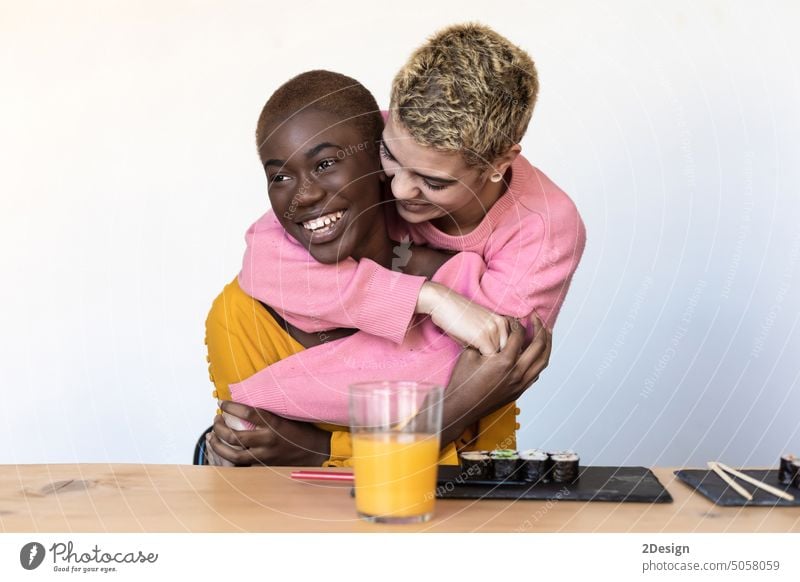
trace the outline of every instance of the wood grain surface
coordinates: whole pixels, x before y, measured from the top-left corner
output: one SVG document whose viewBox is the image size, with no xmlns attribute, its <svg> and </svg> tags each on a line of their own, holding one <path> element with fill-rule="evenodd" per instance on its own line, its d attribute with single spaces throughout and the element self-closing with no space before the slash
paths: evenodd
<svg viewBox="0 0 800 582">
<path fill-rule="evenodd" d="M 675 499 L 672 504 L 509 500 L 438 500 L 434 520 L 424 524 L 393 526 L 366 523 L 356 517 L 349 483 L 301 482 L 289 479 L 290 472 L 299 468 L 223 468 L 182 465 L 87 464 L 57 465 L 0 465 L 0 531 L 10 532 L 478 532 L 800 532 L 800 507 L 719 508 L 675 478 L 672 469 L 658 468 L 653 471 Z"/>
</svg>

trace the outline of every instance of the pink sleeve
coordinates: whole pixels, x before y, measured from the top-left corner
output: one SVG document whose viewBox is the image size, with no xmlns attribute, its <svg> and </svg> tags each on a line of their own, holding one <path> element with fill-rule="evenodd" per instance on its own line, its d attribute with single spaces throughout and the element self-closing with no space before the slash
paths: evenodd
<svg viewBox="0 0 800 582">
<path fill-rule="evenodd" d="M 525 318 L 535 311 L 551 332 L 585 247 L 586 235 L 584 225 L 576 210 L 548 232 L 540 215 L 534 214 L 528 216 L 521 230 L 493 253 L 486 263 L 478 253 L 463 252 L 456 255 L 439 269 L 432 280 L 444 285 L 487 308 L 507 316 Z"/>
<path fill-rule="evenodd" d="M 244 292 L 275 309 L 287 322 L 307 332 L 316 332 L 340 327 L 355 328 L 376 336 L 398 343 L 402 342 L 415 311 L 418 295 L 425 278 L 405 274 L 387 269 L 368 259 L 358 261 L 348 258 L 337 264 L 319 264 L 298 242 L 287 234 L 273 213 L 269 212 L 248 229 L 246 236 L 247 248 L 239 278 L 239 284 Z"/>
<path fill-rule="evenodd" d="M 446 386 L 460 352 L 458 345 L 438 331 L 429 320 L 411 329 L 402 346 L 360 331 L 348 337 L 311 348 L 275 363 L 237 384 L 230 385 L 233 400 L 270 411 L 284 417 L 300 420 L 348 425 L 348 386 L 353 383 L 379 380 L 404 380 L 427 381 Z"/>
</svg>

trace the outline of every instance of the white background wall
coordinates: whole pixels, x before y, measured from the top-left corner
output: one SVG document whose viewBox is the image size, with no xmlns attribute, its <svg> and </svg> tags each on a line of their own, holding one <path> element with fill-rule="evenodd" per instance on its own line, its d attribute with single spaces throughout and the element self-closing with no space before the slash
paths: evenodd
<svg viewBox="0 0 800 582">
<path fill-rule="evenodd" d="M 524 399 L 520 446 L 574 447 L 588 463 L 688 465 L 715 459 L 744 464 L 774 464 L 783 451 L 800 453 L 798 367 L 800 352 L 800 227 L 800 78 L 797 4 L 787 2 L 558 3 L 532 2 L 512 10 L 507 3 L 459 2 L 405 2 L 379 10 L 369 3 L 194 2 L 3 2 L 0 6 L 0 265 L 0 371 L 6 399 L 0 410 L 0 462 L 189 462 L 196 435 L 209 424 L 215 408 L 206 371 L 202 326 L 212 298 L 239 269 L 245 228 L 267 208 L 265 183 L 253 145 L 254 122 L 267 95 L 290 76 L 310 68 L 328 68 L 357 77 L 386 105 L 391 78 L 413 48 L 442 25 L 476 18 L 489 24 L 531 52 L 539 68 L 543 90 L 523 151 L 573 197 L 588 227 L 588 246 L 558 323 L 551 366 Z"/>
</svg>

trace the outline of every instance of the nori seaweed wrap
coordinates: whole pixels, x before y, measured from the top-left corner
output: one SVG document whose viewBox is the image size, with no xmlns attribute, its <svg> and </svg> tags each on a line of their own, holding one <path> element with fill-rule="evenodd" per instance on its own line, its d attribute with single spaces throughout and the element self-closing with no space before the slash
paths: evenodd
<svg viewBox="0 0 800 582">
<path fill-rule="evenodd" d="M 552 451 L 548 452 L 548 460 L 547 465 L 546 480 L 550 481 L 554 480 L 552 476 L 553 469 L 554 465 L 553 458 L 555 456 L 567 455 L 571 455 L 575 453 L 570 449 L 566 449 L 568 450 Z"/>
<path fill-rule="evenodd" d="M 520 470 L 519 476 L 524 480 L 530 482 L 536 482 L 545 479 L 549 463 L 549 455 L 544 451 L 536 449 L 529 449 L 519 453 L 520 461 L 519 460 Z"/>
<path fill-rule="evenodd" d="M 506 480 L 514 475 L 518 467 L 519 456 L 515 450 L 507 449 L 497 449 L 490 452 L 490 457 L 492 461 L 493 469 L 493 478 L 496 480 Z"/>
<path fill-rule="evenodd" d="M 562 483 L 575 481 L 579 475 L 579 456 L 573 452 L 565 452 L 561 453 L 555 453 L 551 454 L 552 470 L 550 474 L 551 479 L 555 482 Z"/>
<path fill-rule="evenodd" d="M 794 487 L 800 489 L 800 458 L 796 458 L 792 461 L 791 466 L 792 476 L 790 484 Z"/>
<path fill-rule="evenodd" d="M 781 456 L 779 470 L 779 476 L 778 476 L 780 483 L 787 485 L 793 484 L 793 480 L 796 474 L 796 469 L 792 466 L 794 462 L 798 460 L 793 454 L 786 454 Z"/>
<path fill-rule="evenodd" d="M 483 480 L 490 479 L 492 475 L 492 463 L 488 451 L 465 451 L 460 454 L 462 472 L 466 480 Z"/>
</svg>

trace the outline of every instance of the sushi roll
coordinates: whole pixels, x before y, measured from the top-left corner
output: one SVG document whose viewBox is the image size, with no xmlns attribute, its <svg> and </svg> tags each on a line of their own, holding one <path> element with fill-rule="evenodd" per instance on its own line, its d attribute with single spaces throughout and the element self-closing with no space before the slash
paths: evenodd
<svg viewBox="0 0 800 582">
<path fill-rule="evenodd" d="M 529 449 L 519 453 L 520 475 L 522 479 L 528 482 L 536 482 L 544 479 L 547 473 L 549 457 L 545 451 L 534 449 Z"/>
<path fill-rule="evenodd" d="M 571 455 L 575 453 L 570 449 L 565 450 L 553 451 L 548 452 L 548 457 L 546 473 L 545 479 L 549 482 L 554 480 L 552 474 L 554 465 L 553 458 L 557 456 L 567 455 Z"/>
<path fill-rule="evenodd" d="M 490 456 L 493 467 L 493 478 L 496 480 L 505 480 L 514 475 L 518 467 L 519 456 L 515 450 L 507 449 L 497 449 L 490 452 Z"/>
<path fill-rule="evenodd" d="M 491 478 L 491 459 L 488 451 L 467 451 L 460 454 L 462 472 L 466 480 L 483 480 Z"/>
<path fill-rule="evenodd" d="M 554 453 L 550 455 L 552 465 L 552 469 L 550 475 L 552 481 L 559 483 L 571 482 L 576 480 L 579 475 L 579 456 L 573 452 L 562 452 L 560 453 Z"/>
<path fill-rule="evenodd" d="M 792 462 L 790 468 L 792 477 L 790 483 L 794 487 L 800 489 L 800 458 L 795 458 Z"/>
<path fill-rule="evenodd" d="M 788 485 L 793 483 L 793 479 L 797 471 L 792 467 L 793 463 L 799 459 L 791 454 L 784 454 L 780 459 L 779 473 L 778 477 L 781 484 Z"/>
</svg>

